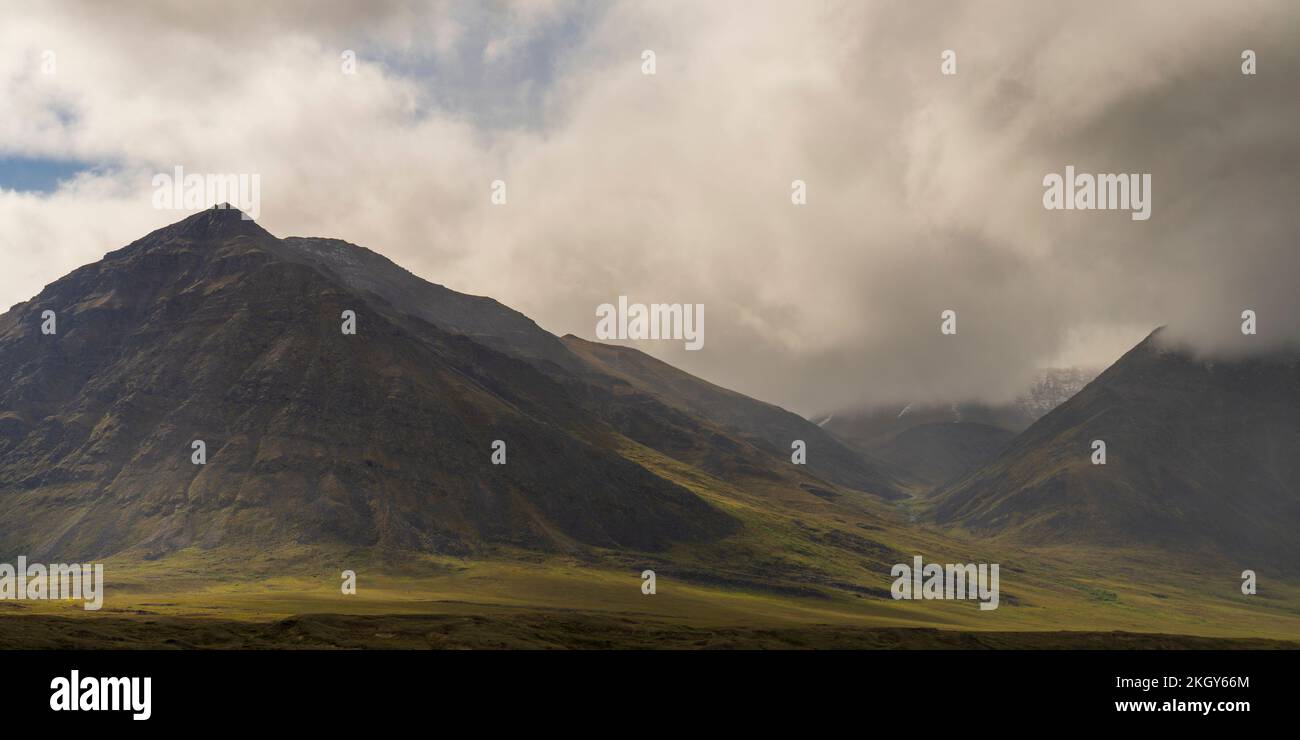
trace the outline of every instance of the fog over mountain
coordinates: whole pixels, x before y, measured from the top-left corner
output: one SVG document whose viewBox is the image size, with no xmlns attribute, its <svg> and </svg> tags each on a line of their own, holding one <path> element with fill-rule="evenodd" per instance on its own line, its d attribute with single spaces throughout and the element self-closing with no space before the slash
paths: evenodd
<svg viewBox="0 0 1300 740">
<path fill-rule="evenodd" d="M 151 208 L 152 176 L 181 164 L 187 171 L 261 174 L 261 224 L 274 233 L 335 237 L 371 247 L 434 283 L 502 301 L 556 335 L 595 339 L 595 308 L 618 299 L 707 305 L 706 346 L 690 353 L 678 342 L 639 342 L 637 348 L 712 382 L 808 415 L 887 403 L 1011 400 L 1045 367 L 1106 367 L 1159 325 L 1207 353 L 1252 351 L 1296 340 L 1300 332 L 1294 276 L 1300 273 L 1295 81 L 1300 75 L 1300 4 L 1100 1 L 1072 7 L 996 3 L 551 2 L 514 5 L 378 2 L 348 8 L 308 3 L 200 7 L 154 2 L 20 4 L 7 9 L 0 35 L 0 203 L 0 305 L 18 304 L 69 271 L 185 214 Z M 1042 208 L 1043 178 L 1069 165 L 1087 173 L 1149 173 L 1152 183 L 1151 219 L 1136 222 L 1124 211 L 1049 211 Z M 45 187 L 24 184 L 32 169 L 66 173 Z M 939 334 L 940 311 L 958 311 L 958 335 Z M 508 203 L 496 207 L 488 200 L 494 179 L 508 184 Z M 1258 335 L 1240 336 L 1244 309 L 1258 312 Z M 808 205 L 791 205 L 791 180 L 807 182 Z M 956 52 L 957 75 L 940 75 L 941 53 Z M 1245 49 L 1256 52 L 1257 75 L 1240 73 Z M 345 50 L 356 53 L 357 75 L 339 71 Z M 656 54 L 655 75 L 641 74 L 645 49 Z"/>
</svg>

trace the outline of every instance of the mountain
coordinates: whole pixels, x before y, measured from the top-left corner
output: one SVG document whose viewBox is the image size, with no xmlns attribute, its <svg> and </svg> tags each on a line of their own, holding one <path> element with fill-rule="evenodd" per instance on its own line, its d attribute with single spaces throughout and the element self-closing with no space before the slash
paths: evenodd
<svg viewBox="0 0 1300 740">
<path fill-rule="evenodd" d="M 824 426 L 691 376 L 631 348 L 553 336 L 505 305 L 423 281 L 376 253 L 338 240 L 275 237 L 230 209 L 213 209 L 164 227 L 57 280 L 0 317 L 0 562 L 91 562 L 111 557 L 113 606 L 123 622 L 100 633 L 107 644 L 137 633 L 143 645 L 205 644 L 213 626 L 303 613 L 361 614 L 378 626 L 358 638 L 347 624 L 325 639 L 332 647 L 393 646 L 390 636 L 441 646 L 447 625 L 469 625 L 492 645 L 630 645 L 672 639 L 708 646 L 719 625 L 740 624 L 766 635 L 777 625 L 831 624 L 855 634 L 869 624 L 951 629 L 1183 631 L 1188 634 L 1296 634 L 1294 589 L 1248 603 L 1214 574 L 1225 562 L 1192 557 L 1198 547 L 1247 556 L 1243 569 L 1295 554 L 1297 406 L 1296 360 L 1285 356 L 1208 364 L 1166 347 L 1140 348 L 1018 436 L 951 408 L 933 418 L 896 408 L 874 455 L 859 453 Z M 896 602 L 889 595 L 892 568 L 919 555 L 932 562 L 1003 562 L 1002 608 L 987 613 L 970 603 Z M 17 605 L 1 627 L 8 642 L 52 644 L 85 627 Z M 364 601 L 339 593 L 338 562 L 367 574 Z M 639 575 L 646 567 L 659 573 L 660 596 L 646 622 Z M 1091 438 L 1109 443 L 1108 466 L 1087 465 Z M 808 464 L 791 464 L 790 441 L 807 442 Z M 1155 539 L 1179 557 L 1132 550 Z M 506 442 L 507 464 L 492 465 L 493 441 Z M 190 636 L 158 638 L 159 619 Z M 192 463 L 194 440 L 206 442 L 206 464 Z M 344 312 L 355 312 L 356 334 L 341 332 Z M 293 616 L 273 628 L 295 640 Z M 896 499 L 937 485 L 939 495 Z M 53 311 L 57 332 L 41 331 Z"/>
<path fill-rule="evenodd" d="M 901 498 L 900 482 L 884 465 L 867 454 L 855 452 L 835 437 L 797 414 L 706 382 L 632 348 L 590 342 L 568 334 L 562 339 L 566 346 L 600 373 L 594 380 L 613 392 L 647 394 L 682 413 L 715 421 L 725 433 L 742 439 L 776 458 L 789 461 L 794 440 L 805 441 L 808 452 L 806 467 L 810 472 L 841 485 L 872 493 L 886 499 Z"/>
<path fill-rule="evenodd" d="M 360 268 L 347 279 L 304 258 L 301 242 L 281 242 L 233 209 L 211 209 L 164 228 L 60 279 L 0 319 L 0 552 L 60 556 L 64 562 L 136 548 L 152 552 L 231 543 L 332 542 L 460 553 L 496 544 L 557 551 L 580 546 L 659 550 L 673 542 L 714 540 L 735 531 L 739 523 L 714 505 L 622 456 L 616 448 L 620 436 L 576 404 L 564 387 L 532 365 L 409 313 L 373 289 L 382 283 Z M 469 298 L 495 327 L 532 325 L 495 302 Z M 507 442 L 507 465 L 491 465 L 492 442 Z M 193 440 L 206 442 L 207 464 L 191 463 Z M 356 335 L 340 331 L 345 309 L 356 312 Z M 57 334 L 42 334 L 42 311 L 56 314 Z M 522 343 L 524 351 L 565 351 L 558 341 L 551 347 Z M 454 313 L 448 323 L 473 329 L 472 322 Z"/>
<path fill-rule="evenodd" d="M 898 480 L 886 471 L 883 464 L 851 448 L 797 414 L 705 382 L 633 348 L 587 342 L 572 335 L 557 338 L 520 313 L 489 298 L 465 295 L 426 281 L 371 250 L 336 239 L 290 237 L 279 241 L 279 255 L 326 271 L 352 289 L 391 304 L 399 312 L 415 316 L 531 364 L 568 389 L 577 402 L 628 437 L 664 453 L 718 473 L 768 475 L 761 470 L 774 464 L 788 465 L 793 440 L 804 440 L 810 448 L 807 471 L 828 481 L 885 498 L 898 498 Z M 702 437 L 708 444 L 692 452 Z M 747 459 L 735 466 L 738 456 Z"/>
<path fill-rule="evenodd" d="M 901 478 L 924 490 L 969 472 L 996 456 L 1013 436 L 1078 392 L 1097 373 L 1077 368 L 1051 368 L 1041 371 L 1033 384 L 1011 402 L 994 404 L 975 402 L 941 404 L 937 403 L 907 403 L 829 414 L 819 424 L 860 453 L 874 459 Z"/>
<path fill-rule="evenodd" d="M 1096 370 L 1069 367 L 1042 369 L 1032 386 L 1014 400 L 1014 405 L 1031 423 L 1047 414 L 1076 394 L 1099 374 Z M 1013 431 L 1022 431 L 1024 427 L 1017 427 Z"/>
<path fill-rule="evenodd" d="M 993 458 L 1002 451 L 1015 435 L 1004 428 L 976 422 L 951 422 L 947 423 L 925 423 L 906 428 L 869 449 L 894 467 L 906 472 L 923 485 L 930 487 L 961 476 Z"/>
<path fill-rule="evenodd" d="M 558 338 L 542 329 L 528 317 L 490 298 L 463 294 L 424 280 L 371 250 L 337 239 L 290 237 L 279 241 L 281 256 L 328 270 L 342 283 L 363 295 L 377 295 L 401 312 L 424 319 L 450 332 L 463 335 L 496 350 L 526 359 L 551 362 L 572 371 L 581 364 L 564 346 Z"/>
<path fill-rule="evenodd" d="M 160 555 L 190 546 L 214 548 L 229 544 L 331 543 L 463 554 L 504 547 L 563 552 L 594 548 L 654 552 L 682 543 L 717 543 L 744 528 L 726 504 L 684 485 L 678 476 L 691 468 L 738 491 L 773 492 L 802 510 L 855 491 L 876 501 L 897 495 L 891 478 L 867 459 L 795 414 L 703 382 L 632 349 L 561 339 L 491 298 L 464 295 L 421 279 L 372 251 L 338 240 L 273 236 L 232 208 L 213 208 L 163 228 L 59 279 L 0 319 L 0 551 L 73 560 L 131 550 Z M 808 442 L 809 465 L 790 464 L 790 441 Z M 507 464 L 490 463 L 495 440 L 506 442 Z M 668 474 L 646 449 L 685 467 Z M 44 311 L 56 314 L 57 333 L 41 333 Z M 206 464 L 190 461 L 195 440 L 206 444 Z M 341 331 L 344 311 L 355 312 L 356 334 Z"/>
<path fill-rule="evenodd" d="M 936 521 L 987 534 L 1006 534 L 1031 543 L 1084 543 L 1123 546 L 1151 545 L 1185 551 L 1205 551 L 1264 562 L 1293 561 L 1300 552 L 1300 455 L 1300 356 L 1285 352 L 1220 362 L 1196 357 L 1188 348 L 1168 345 L 1157 330 L 1079 392 L 1017 436 L 997 458 L 933 495 L 931 514 Z M 1106 464 L 1092 464 L 1093 440 L 1106 442 Z"/>
</svg>

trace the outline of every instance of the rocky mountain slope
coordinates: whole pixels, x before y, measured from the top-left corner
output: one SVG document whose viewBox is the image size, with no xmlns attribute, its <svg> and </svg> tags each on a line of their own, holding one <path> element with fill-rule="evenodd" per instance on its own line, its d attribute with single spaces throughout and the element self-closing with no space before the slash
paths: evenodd
<svg viewBox="0 0 1300 740">
<path fill-rule="evenodd" d="M 737 486 L 780 487 L 815 505 L 818 493 L 840 486 L 872 499 L 891 496 L 890 479 L 863 458 L 798 416 L 692 378 L 635 351 L 559 339 L 493 299 L 460 294 L 416 277 L 374 252 L 334 239 L 276 238 L 234 210 L 217 208 L 168 226 L 67 275 L 0 317 L 0 551 L 75 560 L 133 549 L 160 554 L 190 546 L 217 547 L 232 543 L 333 543 L 459 553 L 504 546 L 559 552 L 592 547 L 654 552 L 680 542 L 712 542 L 736 533 L 743 525 L 717 504 L 647 468 L 630 451 L 642 446 Z M 789 442 L 809 440 L 810 465 L 790 464 Z M 492 465 L 493 442 L 506 443 L 506 465 Z M 196 439 L 207 447 L 204 465 L 191 460 Z M 56 333 L 40 331 L 46 310 L 56 316 Z M 355 314 L 356 334 L 342 332 L 345 311 Z"/>
<path fill-rule="evenodd" d="M 620 456 L 609 444 L 615 435 L 575 404 L 562 387 L 532 366 L 414 316 L 286 253 L 286 246 L 233 210 L 209 210 L 154 233 L 62 278 L 0 318 L 0 550 L 36 556 L 56 553 L 67 561 L 132 548 L 165 551 L 190 545 L 215 546 L 230 542 L 336 542 L 455 552 L 497 543 L 550 550 L 580 545 L 653 550 L 677 541 L 717 538 L 737 528 L 733 519 L 697 496 Z M 507 465 L 490 464 L 493 440 L 507 442 Z M 42 334 L 42 311 L 55 312 L 58 333 Z M 341 332 L 343 311 L 356 312 L 356 335 Z M 206 443 L 206 465 L 191 460 L 195 439 Z"/>
<path fill-rule="evenodd" d="M 1293 561 L 1300 552 L 1300 421 L 1300 355 L 1290 352 L 1231 360 L 1200 359 L 1186 348 L 1167 345 L 1156 331 L 1070 399 L 1021 433 L 996 459 L 933 495 L 933 519 L 983 533 L 1009 534 L 1034 543 L 1087 543 L 1122 546 L 1153 545 L 1189 551 L 1204 550 L 1258 562 Z M 1106 443 L 1106 464 L 1092 464 L 1093 441 Z"/>
</svg>

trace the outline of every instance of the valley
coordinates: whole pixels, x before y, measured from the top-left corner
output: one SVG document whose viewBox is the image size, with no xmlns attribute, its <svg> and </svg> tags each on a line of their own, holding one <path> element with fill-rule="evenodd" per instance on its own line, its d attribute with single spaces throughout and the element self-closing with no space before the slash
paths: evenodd
<svg viewBox="0 0 1300 740">
<path fill-rule="evenodd" d="M 231 209 L 213 209 L 164 228 L 71 273 L 0 317 L 0 563 L 20 557 L 104 565 L 103 608 L 92 613 L 69 601 L 0 600 L 0 642 L 7 647 L 627 648 L 768 647 L 1293 647 L 1300 638 L 1300 580 L 1293 566 L 1299 469 L 1287 452 L 1300 445 L 1294 364 L 1284 358 L 1210 368 L 1147 342 L 1096 379 L 1066 376 L 1021 406 L 987 410 L 921 408 L 862 417 L 838 413 L 821 426 L 786 410 L 705 382 L 634 349 L 548 334 L 526 317 L 488 298 L 464 295 L 420 279 L 372 251 L 337 240 L 275 237 Z M 920 558 L 927 563 L 997 564 L 997 594 L 984 600 L 894 599 L 892 570 Z M 1111 464 L 1088 466 L 1088 440 L 1109 439 Z M 487 452 L 496 439 L 509 444 L 508 463 L 493 465 Z M 1242 594 L 1241 572 L 1259 571 L 1258 594 Z M 790 462 L 791 441 L 805 441 L 807 465 Z M 642 594 L 640 573 L 655 571 L 657 593 Z M 354 312 L 356 334 L 339 332 L 342 311 Z M 47 311 L 57 314 L 57 335 L 39 332 Z M 343 571 L 356 573 L 356 594 L 339 589 Z M 207 444 L 201 465 L 189 453 L 196 438 Z M 1171 419 L 1200 431 L 1175 437 Z M 1232 444 L 1215 442 L 1218 427 L 1232 430 Z"/>
</svg>

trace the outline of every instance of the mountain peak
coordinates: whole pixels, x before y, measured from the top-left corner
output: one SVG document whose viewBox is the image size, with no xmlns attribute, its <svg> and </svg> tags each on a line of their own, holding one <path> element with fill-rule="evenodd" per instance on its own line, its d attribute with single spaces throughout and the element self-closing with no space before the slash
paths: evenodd
<svg viewBox="0 0 1300 740">
<path fill-rule="evenodd" d="M 558 354 L 568 352 L 554 337 L 492 299 L 464 296 L 420 280 L 361 248 L 335 249 L 344 243 L 276 239 L 231 207 L 194 213 L 48 285 L 38 298 L 0 317 L 0 538 L 0 551 L 72 556 L 301 542 L 464 554 L 498 546 L 560 552 L 587 547 L 657 553 L 676 543 L 714 541 L 736 532 L 742 522 L 708 500 L 620 451 L 621 433 L 581 399 L 614 404 L 613 394 L 587 382 L 579 359 L 543 365 L 552 376 L 517 358 L 549 338 Z M 637 418 L 645 439 L 671 439 L 676 421 Z M 497 439 L 510 443 L 510 465 L 497 467 L 480 453 Z M 55 310 L 62 334 L 40 334 L 37 312 Z M 360 317 L 359 337 L 340 329 L 340 317 L 353 312 Z M 68 524 L 41 530 L 68 511 L 77 533 L 64 537 Z M 194 441 L 207 445 L 207 461 L 191 465 Z M 30 510 L 13 505 L 17 498 L 36 489 Z M 77 503 L 52 505 L 54 495 Z"/>
<path fill-rule="evenodd" d="M 219 239 L 242 235 L 261 237 L 271 237 L 271 235 L 237 207 L 228 203 L 223 203 L 187 217 L 165 228 L 170 237 L 185 237 L 193 239 Z"/>
<path fill-rule="evenodd" d="M 1134 543 L 1172 548 L 1214 550 L 1235 557 L 1258 558 L 1255 562 L 1292 563 L 1300 550 L 1293 535 L 1300 522 L 1295 492 L 1300 489 L 1300 467 L 1293 453 L 1300 438 L 1300 367 L 1294 355 L 1283 353 L 1207 361 L 1189 349 L 1164 344 L 1159 328 L 1077 393 L 1021 433 L 995 460 L 932 493 L 933 517 L 942 524 L 956 524 L 980 534 L 1010 534 L 1028 542 L 1130 546 Z"/>
</svg>

